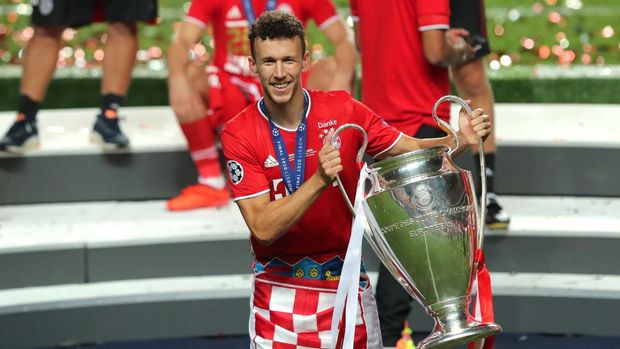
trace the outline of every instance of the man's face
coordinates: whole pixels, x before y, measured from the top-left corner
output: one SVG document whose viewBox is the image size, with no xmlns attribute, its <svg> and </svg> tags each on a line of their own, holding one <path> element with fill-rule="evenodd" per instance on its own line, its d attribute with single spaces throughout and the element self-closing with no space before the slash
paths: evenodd
<svg viewBox="0 0 620 349">
<path fill-rule="evenodd" d="M 272 40 L 257 38 L 254 43 L 255 58 L 250 57 L 249 60 L 252 71 L 258 74 L 262 85 L 265 96 L 279 104 L 284 104 L 289 102 L 301 84 L 301 72 L 310 63 L 310 57 L 309 52 L 302 53 L 302 45 L 299 37 Z"/>
</svg>

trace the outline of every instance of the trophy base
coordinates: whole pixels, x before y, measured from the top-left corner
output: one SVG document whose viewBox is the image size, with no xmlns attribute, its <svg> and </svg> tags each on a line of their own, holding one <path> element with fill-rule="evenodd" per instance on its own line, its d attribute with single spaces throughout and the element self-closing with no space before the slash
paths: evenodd
<svg viewBox="0 0 620 349">
<path fill-rule="evenodd" d="M 442 331 L 436 331 L 417 344 L 417 349 L 438 349 L 454 347 L 465 344 L 498 334 L 502 331 L 501 327 L 494 323 L 481 323 L 473 321 L 468 323 L 468 326 L 459 331 L 446 332 Z"/>
</svg>

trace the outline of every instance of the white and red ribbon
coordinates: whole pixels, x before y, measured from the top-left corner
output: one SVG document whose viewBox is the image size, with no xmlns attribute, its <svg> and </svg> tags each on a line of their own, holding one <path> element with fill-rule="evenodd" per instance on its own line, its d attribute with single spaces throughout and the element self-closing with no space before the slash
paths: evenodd
<svg viewBox="0 0 620 349">
<path fill-rule="evenodd" d="M 475 260 L 477 262 L 476 279 L 472 288 L 475 293 L 474 306 L 474 318 L 478 321 L 484 323 L 494 322 L 494 316 L 491 281 L 490 274 L 486 266 L 483 250 L 480 249 L 476 251 Z M 473 342 L 469 344 L 469 349 L 481 348 L 482 349 L 493 349 L 494 345 L 494 335 L 481 340 L 482 346 L 476 346 Z"/>
<path fill-rule="evenodd" d="M 355 216 L 353 220 L 350 239 L 343 265 L 334 306 L 331 328 L 331 349 L 335 349 L 338 342 L 340 320 L 344 311 L 346 311 L 344 318 L 344 332 L 342 349 L 353 349 L 355 337 L 355 323 L 357 316 L 357 307 L 361 261 L 361 253 L 364 227 L 362 201 L 364 194 L 364 185 L 367 177 L 366 164 L 364 164 L 361 170 L 356 191 L 354 207 Z"/>
</svg>

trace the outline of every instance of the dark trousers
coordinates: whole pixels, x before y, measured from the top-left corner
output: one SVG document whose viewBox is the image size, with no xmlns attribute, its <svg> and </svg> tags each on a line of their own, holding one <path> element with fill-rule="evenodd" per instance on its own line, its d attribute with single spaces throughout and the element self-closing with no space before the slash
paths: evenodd
<svg viewBox="0 0 620 349">
<path fill-rule="evenodd" d="M 379 271 L 379 276 L 376 287 L 376 299 L 383 342 L 384 346 L 389 347 L 395 347 L 398 340 L 401 336 L 401 332 L 405 321 L 408 317 L 411 310 L 411 305 L 412 299 L 402 286 L 396 280 L 381 263 Z M 413 137 L 420 138 L 436 138 L 446 136 L 446 133 L 439 129 L 424 124 L 416 133 Z"/>
</svg>

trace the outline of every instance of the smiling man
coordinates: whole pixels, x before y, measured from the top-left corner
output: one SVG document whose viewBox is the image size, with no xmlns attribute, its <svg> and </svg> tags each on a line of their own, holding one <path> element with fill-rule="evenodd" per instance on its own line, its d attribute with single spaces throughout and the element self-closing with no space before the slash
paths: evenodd
<svg viewBox="0 0 620 349">
<path fill-rule="evenodd" d="M 192 0 L 186 15 L 175 31 L 168 52 L 169 80 L 169 100 L 188 144 L 189 151 L 198 173 L 198 183 L 185 188 L 180 194 L 167 202 L 167 208 L 174 211 L 226 205 L 231 198 L 221 170 L 216 144 L 217 136 L 222 125 L 250 104 L 254 104 L 262 95 L 261 85 L 254 73 L 250 70 L 247 59 L 250 54 L 250 46 L 247 36 L 251 24 L 265 11 L 276 9 L 292 14 L 305 24 L 311 21 L 318 27 L 326 40 L 334 46 L 333 55 L 316 60 L 304 73 L 304 85 L 314 89 L 330 90 L 350 88 L 355 69 L 356 55 L 354 44 L 343 21 L 337 12 L 332 0 Z M 205 68 L 198 58 L 192 62 L 189 53 L 208 31 L 212 32 L 213 51 L 211 59 Z"/>
<path fill-rule="evenodd" d="M 368 135 L 368 153 L 374 157 L 384 158 L 427 147 L 452 143 L 448 137 L 422 140 L 409 137 L 386 125 L 380 117 L 344 91 L 326 92 L 304 90 L 301 85 L 301 72 L 311 61 L 305 46 L 305 37 L 302 25 L 295 17 L 278 11 L 265 12 L 251 27 L 249 34 L 252 55 L 249 59 L 250 70 L 258 74 L 265 96 L 228 122 L 222 132 L 222 142 L 228 170 L 228 180 L 235 200 L 251 233 L 251 246 L 255 259 L 250 321 L 250 335 L 253 348 L 324 348 L 329 346 L 331 321 L 336 293 L 351 230 L 351 216 L 338 188 L 334 184 L 335 175 L 339 174 L 348 193 L 354 193 L 360 169 L 355 157 L 364 139 L 358 132 L 345 132 L 333 143 L 324 141 L 332 137 L 335 128 L 346 123 L 355 123 L 365 129 Z M 356 321 L 355 348 L 382 348 L 377 312 L 368 278 L 362 265 L 359 287 L 359 315 Z M 461 114 L 460 125 L 463 150 L 488 134 L 490 127 L 488 115 L 477 109 L 471 115 Z"/>
</svg>

